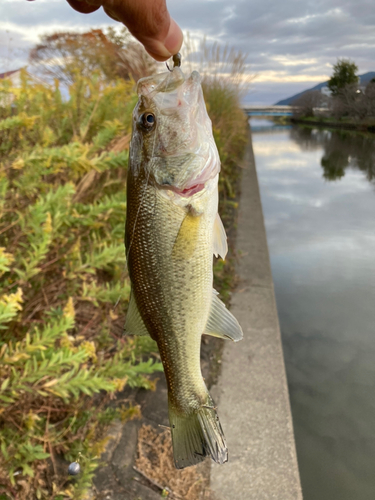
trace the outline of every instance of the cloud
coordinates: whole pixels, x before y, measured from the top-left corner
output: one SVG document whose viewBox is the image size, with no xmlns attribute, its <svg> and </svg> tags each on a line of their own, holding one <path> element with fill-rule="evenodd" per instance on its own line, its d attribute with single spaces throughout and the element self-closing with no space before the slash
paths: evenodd
<svg viewBox="0 0 375 500">
<path fill-rule="evenodd" d="M 54 0 L 50 2 L 43 0 L 38 0 L 34 2 L 27 2 L 23 0 L 5 0 L 0 5 L 0 40 L 3 45 L 3 39 L 10 36 L 13 40 L 13 45 L 17 47 L 22 46 L 26 44 L 30 45 L 37 42 L 41 34 L 70 29 L 81 30 L 88 29 L 99 26 L 107 26 L 115 23 L 101 10 L 89 15 L 80 14 L 72 9 L 66 2 Z"/>
<path fill-rule="evenodd" d="M 304 89 L 328 78 L 337 59 L 344 57 L 351 58 L 357 63 L 360 73 L 375 70 L 373 57 L 375 46 L 375 10 L 368 0 L 314 0 L 285 0 L 279 3 L 272 0 L 234 0 L 230 2 L 222 0 L 191 0 L 185 3 L 178 0 L 169 0 L 168 4 L 171 14 L 185 31 L 189 31 L 196 38 L 205 36 L 209 42 L 218 41 L 223 45 L 228 44 L 248 54 L 249 72 L 258 75 L 253 86 L 254 93 L 246 99 L 251 101 L 254 96 L 270 103 Z M 37 0 L 33 3 L 22 0 L 3 0 L 0 5 L 0 44 L 4 51 L 7 39 L 12 36 L 12 46 L 16 49 L 25 47 L 37 42 L 40 34 L 65 29 L 86 29 L 118 24 L 107 17 L 102 10 L 90 15 L 83 15 L 76 12 L 62 0 Z M 290 91 L 284 89 L 289 82 Z"/>
<path fill-rule="evenodd" d="M 292 75 L 286 71 L 274 71 L 270 70 L 260 72 L 256 77 L 256 82 L 303 82 L 303 83 L 307 82 L 311 83 L 312 82 L 318 83 L 327 80 L 328 78 L 327 74 L 314 75 L 308 74 L 302 74 Z"/>
</svg>

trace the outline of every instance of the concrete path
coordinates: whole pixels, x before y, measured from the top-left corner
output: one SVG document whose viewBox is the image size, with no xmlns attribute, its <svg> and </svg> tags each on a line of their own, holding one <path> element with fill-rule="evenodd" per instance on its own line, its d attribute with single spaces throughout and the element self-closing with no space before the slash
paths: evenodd
<svg viewBox="0 0 375 500">
<path fill-rule="evenodd" d="M 265 230 L 253 152 L 250 138 L 242 181 L 236 245 L 238 260 L 236 272 L 241 279 L 231 301 L 231 310 L 242 326 L 245 338 L 239 343 L 226 342 L 222 362 L 222 371 L 218 385 L 210 390 L 218 406 L 219 414 L 229 448 L 229 462 L 223 466 L 212 463 L 211 476 L 211 488 L 218 500 L 298 500 L 302 499 L 296 455 L 278 319 Z"/>
</svg>

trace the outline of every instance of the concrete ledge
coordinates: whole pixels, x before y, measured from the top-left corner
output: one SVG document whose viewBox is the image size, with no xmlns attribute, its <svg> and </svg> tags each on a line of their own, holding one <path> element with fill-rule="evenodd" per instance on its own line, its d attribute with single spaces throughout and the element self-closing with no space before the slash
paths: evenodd
<svg viewBox="0 0 375 500">
<path fill-rule="evenodd" d="M 242 181 L 236 246 L 238 261 L 236 269 L 240 282 L 233 296 L 231 310 L 242 326 L 244 333 L 244 340 L 237 344 L 226 342 L 222 362 L 222 372 L 218 385 L 210 391 L 217 402 L 220 418 L 229 447 L 229 462 L 222 467 L 212 463 L 211 474 L 211 488 L 218 500 L 301 500 L 302 496 L 298 470 L 279 326 L 264 223 L 253 152 L 250 135 Z"/>
</svg>

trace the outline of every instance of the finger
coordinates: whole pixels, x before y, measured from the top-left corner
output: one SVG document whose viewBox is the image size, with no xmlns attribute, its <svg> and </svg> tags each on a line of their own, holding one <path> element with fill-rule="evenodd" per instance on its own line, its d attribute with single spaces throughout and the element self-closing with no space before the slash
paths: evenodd
<svg viewBox="0 0 375 500">
<path fill-rule="evenodd" d="M 183 35 L 181 30 L 175 21 L 170 17 L 170 25 L 169 29 L 168 34 L 164 42 L 154 40 L 149 40 L 149 43 L 143 43 L 147 51 L 152 57 L 158 61 L 164 61 L 170 58 L 171 56 L 176 54 L 180 51 L 183 40 Z"/>
<path fill-rule="evenodd" d="M 170 16 L 168 12 L 165 0 L 102 0 L 102 4 L 105 11 L 112 18 L 121 22 L 127 26 L 129 30 L 145 47 L 148 52 L 157 60 L 164 61 L 180 50 L 183 39 L 182 31 L 177 24 Z"/>
<path fill-rule="evenodd" d="M 149 54 L 155 59 L 159 61 L 165 61 L 180 50 L 183 39 L 182 31 L 174 20 L 169 15 L 166 4 L 166 0 L 67 0 L 72 7 L 79 12 L 84 13 L 90 13 L 99 9 L 101 5 L 109 16 L 115 20 L 121 22 L 126 25 L 131 33 L 142 43 Z"/>
</svg>

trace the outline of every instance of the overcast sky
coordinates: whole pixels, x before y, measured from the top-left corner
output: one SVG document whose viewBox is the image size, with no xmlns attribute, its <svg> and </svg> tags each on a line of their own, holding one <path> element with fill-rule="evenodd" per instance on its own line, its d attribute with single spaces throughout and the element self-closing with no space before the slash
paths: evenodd
<svg viewBox="0 0 375 500">
<path fill-rule="evenodd" d="M 359 74 L 375 70 L 375 5 L 373 0 L 279 0 L 167 0 L 170 12 L 183 29 L 195 36 L 205 36 L 210 40 L 218 41 L 223 45 L 228 44 L 248 54 L 249 73 L 256 76 L 246 101 L 256 104 L 270 104 L 327 80 L 332 72 L 332 66 L 339 57 L 351 58 L 359 66 Z M 75 13 L 64 0 L 37 0 L 31 3 L 24 0 L 0 0 L 0 71 L 14 69 L 24 63 L 27 57 L 27 50 L 36 42 L 41 34 L 58 30 L 77 29 L 82 30 L 118 24 L 108 18 L 102 11 L 87 15 Z"/>
</svg>

